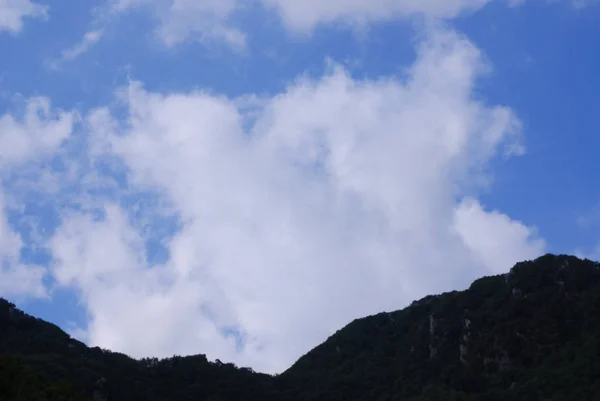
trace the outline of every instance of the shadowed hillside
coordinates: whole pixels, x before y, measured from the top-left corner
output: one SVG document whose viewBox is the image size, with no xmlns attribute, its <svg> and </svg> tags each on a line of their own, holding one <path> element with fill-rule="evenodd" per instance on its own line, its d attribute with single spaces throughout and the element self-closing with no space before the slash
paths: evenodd
<svg viewBox="0 0 600 401">
<path fill-rule="evenodd" d="M 564 401 L 600 400 L 600 269 L 597 263 L 568 256 L 547 255 L 533 261 L 519 263 L 506 275 L 482 278 L 474 282 L 468 290 L 427 297 L 402 310 L 375 315 L 354 321 L 297 361 L 290 369 L 278 376 L 272 377 L 228 364 L 210 362 L 202 355 L 136 361 L 124 355 L 86 346 L 71 338 L 57 327 L 25 314 L 6 301 L 0 301 L 0 354 L 4 354 L 0 371 L 0 400 L 38 400 L 38 398 L 19 398 L 5 383 L 17 383 L 10 377 L 35 376 L 39 392 L 50 387 L 65 394 L 61 400 L 75 400 L 78 395 L 91 399 L 105 399 L 111 401 L 154 400 L 245 401 L 372 400 L 376 401 L 425 400 L 541 400 Z"/>
</svg>

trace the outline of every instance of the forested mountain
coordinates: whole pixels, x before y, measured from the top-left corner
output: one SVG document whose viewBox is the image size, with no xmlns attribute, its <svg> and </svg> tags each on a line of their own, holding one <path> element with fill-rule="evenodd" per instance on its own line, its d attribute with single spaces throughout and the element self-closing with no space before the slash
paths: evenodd
<svg viewBox="0 0 600 401">
<path fill-rule="evenodd" d="M 0 300 L 0 400 L 49 400 L 168 401 L 190 400 L 207 401 L 327 401 L 331 400 L 416 401 L 489 400 L 600 401 L 600 264 L 570 256 L 547 255 L 532 261 L 518 263 L 507 274 L 476 280 L 468 290 L 426 297 L 401 310 L 355 320 L 297 361 L 290 369 L 274 377 L 219 362 L 209 362 L 204 355 L 158 359 L 135 360 L 124 355 L 97 348 L 88 348 L 53 325 L 25 314 L 8 301 Z"/>
</svg>

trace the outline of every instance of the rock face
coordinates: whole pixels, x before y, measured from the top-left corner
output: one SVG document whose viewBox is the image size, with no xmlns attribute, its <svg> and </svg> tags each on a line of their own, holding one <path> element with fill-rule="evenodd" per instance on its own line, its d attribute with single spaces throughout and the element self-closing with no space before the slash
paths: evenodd
<svg viewBox="0 0 600 401">
<path fill-rule="evenodd" d="M 474 282 L 468 290 L 427 297 L 402 310 L 383 313 L 354 321 L 300 359 L 287 371 L 275 377 L 255 373 L 251 370 L 220 362 L 211 363 L 202 355 L 136 361 L 124 355 L 86 346 L 72 339 L 57 327 L 25 315 L 8 302 L 0 301 L 0 353 L 19 354 L 34 368 L 52 379 L 66 379 L 87 398 L 106 401 L 201 400 L 241 401 L 368 400 L 404 401 L 445 400 L 544 400 L 563 401 L 600 400 L 600 269 L 597 263 L 568 256 L 547 255 L 532 261 L 519 263 L 506 275 L 483 278 Z"/>
</svg>

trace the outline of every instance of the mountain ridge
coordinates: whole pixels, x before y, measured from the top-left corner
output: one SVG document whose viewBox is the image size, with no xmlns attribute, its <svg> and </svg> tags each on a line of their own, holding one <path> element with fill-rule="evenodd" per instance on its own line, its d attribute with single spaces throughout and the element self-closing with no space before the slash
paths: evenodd
<svg viewBox="0 0 600 401">
<path fill-rule="evenodd" d="M 600 400 L 600 264 L 571 256 L 547 254 L 537 259 L 518 263 L 506 274 L 479 278 L 466 290 L 427 296 L 400 310 L 381 313 L 354 320 L 303 356 L 281 375 L 271 376 L 226 363 L 210 362 L 202 354 L 185 357 L 134 359 L 96 347 L 90 348 L 71 338 L 56 326 L 26 315 L 9 302 L 0 300 L 0 353 L 22 359 L 26 365 L 53 381 L 60 380 L 71 384 L 74 392 L 84 397 L 113 401 L 128 400 L 279 400 L 389 400 L 553 400 Z"/>
</svg>

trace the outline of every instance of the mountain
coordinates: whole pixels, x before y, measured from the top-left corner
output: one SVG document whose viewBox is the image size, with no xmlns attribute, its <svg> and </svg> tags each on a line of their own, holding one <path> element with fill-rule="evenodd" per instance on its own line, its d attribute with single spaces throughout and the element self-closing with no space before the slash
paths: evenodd
<svg viewBox="0 0 600 401">
<path fill-rule="evenodd" d="M 600 401 L 600 264 L 570 256 L 546 255 L 535 260 L 516 264 L 507 274 L 479 279 L 466 290 L 425 297 L 404 309 L 355 320 L 298 360 L 290 369 L 275 377 L 225 363 L 208 361 L 204 355 L 155 359 L 134 360 L 125 355 L 87 346 L 70 337 L 56 326 L 24 314 L 8 301 L 0 300 L 0 368 L 0 400 L 86 400 L 128 401 L 140 400 L 257 401 L 327 401 L 331 400 L 416 401 L 455 400 Z M 25 387 L 34 395 L 18 398 Z M 18 387 L 32 378 L 34 385 Z"/>
</svg>

